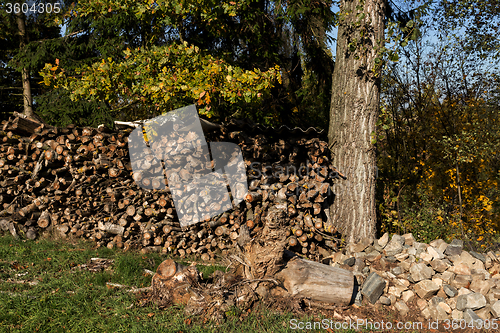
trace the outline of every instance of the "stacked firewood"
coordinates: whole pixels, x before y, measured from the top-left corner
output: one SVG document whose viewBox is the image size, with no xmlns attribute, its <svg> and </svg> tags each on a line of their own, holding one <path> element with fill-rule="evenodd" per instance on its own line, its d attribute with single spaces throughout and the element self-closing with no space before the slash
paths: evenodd
<svg viewBox="0 0 500 333">
<path fill-rule="evenodd" d="M 338 246 L 334 227 L 328 216 L 327 208 L 332 196 L 330 188 L 339 175 L 329 161 L 327 144 L 319 139 L 317 131 L 282 130 L 278 133 L 274 130 L 232 122 L 206 133 L 207 141 L 234 142 L 241 148 L 246 166 L 249 189 L 244 201 L 226 212 L 185 228 L 181 228 L 170 188 L 149 190 L 139 187 L 134 180 L 129 154 L 127 138 L 132 129 L 119 130 L 69 127 L 59 128 L 46 126 L 18 117 L 2 122 L 0 129 L 0 228 L 35 240 L 39 233 L 54 232 L 62 236 L 71 236 L 88 239 L 108 248 L 140 248 L 144 251 L 155 251 L 184 256 L 196 256 L 208 261 L 219 254 L 225 255 L 237 244 L 243 224 L 248 228 L 251 236 L 263 231 L 262 219 L 271 207 L 285 210 L 288 215 L 288 245 L 290 249 L 312 258 L 327 254 Z"/>
</svg>

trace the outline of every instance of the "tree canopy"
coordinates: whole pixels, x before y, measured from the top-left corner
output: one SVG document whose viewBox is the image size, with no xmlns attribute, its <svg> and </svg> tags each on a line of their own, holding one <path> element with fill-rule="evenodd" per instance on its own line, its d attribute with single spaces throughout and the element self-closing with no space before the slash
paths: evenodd
<svg viewBox="0 0 500 333">
<path fill-rule="evenodd" d="M 291 0 L 277 1 L 266 0 L 216 1 L 207 0 L 141 1 L 124 0 L 60 1 L 60 13 L 27 13 L 23 16 L 6 13 L 7 0 L 0 0 L 0 113 L 4 117 L 23 108 L 26 78 L 30 80 L 34 111 L 51 124 L 62 126 L 69 124 L 96 126 L 103 123 L 112 126 L 114 120 L 147 119 L 187 104 L 196 103 L 202 116 L 221 121 L 231 117 L 247 118 L 269 125 L 313 126 L 331 131 L 331 148 L 337 142 L 345 144 L 347 136 L 341 132 L 350 122 L 337 117 L 342 107 L 346 116 L 363 118 L 365 123 L 376 124 L 376 128 L 353 139 L 354 147 L 376 159 L 377 169 L 369 175 L 376 178 L 377 232 L 413 232 L 418 239 L 462 237 L 481 247 L 495 239 L 500 226 L 499 120 L 500 98 L 498 59 L 500 47 L 498 2 L 494 0 L 357 1 L 355 6 L 346 5 L 346 1 Z M 335 58 L 330 47 L 336 47 L 330 33 L 335 27 L 342 28 Z M 18 23 L 22 17 L 27 31 L 22 39 Z M 359 81 L 379 91 L 362 90 Z M 343 159 L 347 155 L 335 150 L 333 155 Z M 353 126 L 349 133 L 360 131 L 361 126 Z M 50 1 L 29 1 L 44 6 Z M 346 84 L 350 79 L 361 79 L 355 84 Z M 362 101 L 364 95 L 373 97 Z"/>
</svg>

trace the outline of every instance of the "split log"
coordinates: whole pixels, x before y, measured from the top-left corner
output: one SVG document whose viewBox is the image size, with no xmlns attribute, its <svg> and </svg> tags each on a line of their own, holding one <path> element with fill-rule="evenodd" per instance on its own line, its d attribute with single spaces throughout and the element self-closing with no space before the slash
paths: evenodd
<svg viewBox="0 0 500 333">
<path fill-rule="evenodd" d="M 50 214 L 48 210 L 44 210 L 46 211 L 43 211 L 38 219 L 37 223 L 40 228 L 47 228 L 50 224 Z"/>
<path fill-rule="evenodd" d="M 354 285 L 354 276 L 350 271 L 304 259 L 295 256 L 287 262 L 286 266 L 276 277 L 282 281 L 284 286 L 291 296 L 311 299 L 317 301 L 342 305 L 347 305 L 351 303 L 353 299 Z"/>
<path fill-rule="evenodd" d="M 248 243 L 244 238 L 257 239 L 265 252 L 265 243 L 273 239 L 259 240 L 259 235 L 267 231 L 268 207 L 284 207 L 284 244 L 313 258 L 318 254 L 314 249 L 336 246 L 331 233 L 334 229 L 331 221 L 322 221 L 320 217 L 327 216 L 325 198 L 333 182 L 327 178 L 329 171 L 335 171 L 326 156 L 327 144 L 317 139 L 307 139 L 291 135 L 287 138 L 267 136 L 265 131 L 254 131 L 242 125 L 232 125 L 232 129 L 220 128 L 209 140 L 237 142 L 242 150 L 244 160 L 253 172 L 247 168 L 248 175 L 253 177 L 246 200 L 232 210 L 207 220 L 190 229 L 181 229 L 176 217 L 176 210 L 188 212 L 192 203 L 175 208 L 170 189 L 147 194 L 133 181 L 128 147 L 127 132 L 106 131 L 69 125 L 65 128 L 55 128 L 28 123 L 23 120 L 10 119 L 2 122 L 0 134 L 0 215 L 12 221 L 24 231 L 31 227 L 38 232 L 52 224 L 64 233 L 100 242 L 101 246 L 138 247 L 162 246 L 172 254 L 201 256 L 211 258 L 231 251 L 238 244 L 243 247 Z M 203 168 L 204 163 L 199 155 L 179 152 L 178 159 L 165 169 L 176 175 L 186 181 Z M 217 198 L 208 200 L 197 200 L 198 211 L 213 210 L 220 204 Z M 154 149 L 171 149 L 176 143 L 168 140 L 156 141 L 150 146 Z M 148 172 L 157 172 L 150 159 L 140 159 L 139 164 L 149 164 L 151 171 L 145 170 L 142 180 L 149 177 Z M 47 198 L 47 202 L 33 205 L 36 198 Z M 196 196 L 188 195 L 186 203 L 195 202 Z M 189 172 L 185 169 L 178 169 L 178 163 L 189 167 Z M 294 234 L 298 228 L 303 233 L 299 236 Z M 253 256 L 257 257 L 258 248 L 254 248 Z M 249 237 L 241 232 L 248 229 Z M 16 197 L 24 199 L 12 202 Z"/>
</svg>

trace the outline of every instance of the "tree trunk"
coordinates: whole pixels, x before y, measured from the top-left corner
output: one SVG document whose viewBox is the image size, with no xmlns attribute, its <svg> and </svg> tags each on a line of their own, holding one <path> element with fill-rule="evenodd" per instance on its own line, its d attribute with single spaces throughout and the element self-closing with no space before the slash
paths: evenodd
<svg viewBox="0 0 500 333">
<path fill-rule="evenodd" d="M 32 99 L 30 79 L 28 68 L 24 67 L 22 69 L 23 97 L 24 107 L 24 113 L 27 117 L 36 119 L 33 111 L 32 104 Z M 20 11 L 16 14 L 16 20 L 20 37 L 20 49 L 22 49 L 27 45 L 28 39 L 25 24 L 24 14 Z"/>
<path fill-rule="evenodd" d="M 376 65 L 377 51 L 383 46 L 385 7 L 383 0 L 350 1 L 342 0 L 340 8 L 344 15 L 340 22 L 338 33 L 336 59 L 333 77 L 329 130 L 329 142 L 333 155 L 333 165 L 348 178 L 334 188 L 335 199 L 330 210 L 332 219 L 349 242 L 357 241 L 365 237 L 374 237 L 376 221 L 375 199 L 376 158 L 375 147 L 371 142 L 371 134 L 375 132 L 380 98 L 380 70 Z M 362 6 L 362 12 L 357 10 L 356 6 Z M 361 21 L 362 13 L 366 14 Z"/>
</svg>

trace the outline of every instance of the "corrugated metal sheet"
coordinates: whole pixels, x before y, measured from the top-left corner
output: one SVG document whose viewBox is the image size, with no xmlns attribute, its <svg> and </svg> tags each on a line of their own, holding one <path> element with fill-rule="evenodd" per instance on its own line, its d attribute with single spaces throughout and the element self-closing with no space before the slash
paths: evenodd
<svg viewBox="0 0 500 333">
<path fill-rule="evenodd" d="M 305 129 L 298 127 L 291 128 L 285 125 L 282 125 L 278 127 L 272 127 L 253 122 L 249 120 L 231 119 L 230 121 L 226 122 L 221 125 L 223 127 L 228 131 L 243 131 L 249 134 L 251 133 L 256 134 L 256 133 L 267 134 L 275 134 L 287 136 L 302 136 L 311 137 L 326 138 L 326 132 L 325 130 L 312 127 Z M 141 121 L 127 122 L 115 121 L 115 125 L 118 129 L 129 128 L 134 128 L 139 126 L 148 120 L 139 120 Z M 202 123 L 204 123 L 219 126 L 218 124 L 214 124 L 202 119 Z"/>
<path fill-rule="evenodd" d="M 241 130 L 245 132 L 251 133 L 260 132 L 264 134 L 269 133 L 275 133 L 281 135 L 295 135 L 315 137 L 326 137 L 326 131 L 311 127 L 304 129 L 297 127 L 291 128 L 285 125 L 281 125 L 281 126 L 277 128 L 273 127 L 269 127 L 264 125 L 252 122 L 248 120 L 232 119 L 228 122 L 221 125 L 231 131 L 237 130 Z"/>
</svg>

